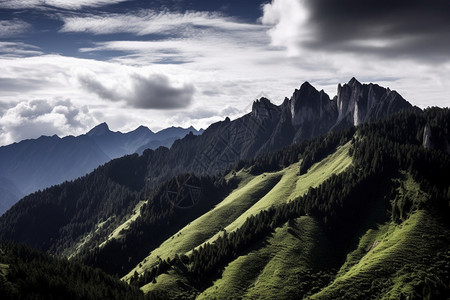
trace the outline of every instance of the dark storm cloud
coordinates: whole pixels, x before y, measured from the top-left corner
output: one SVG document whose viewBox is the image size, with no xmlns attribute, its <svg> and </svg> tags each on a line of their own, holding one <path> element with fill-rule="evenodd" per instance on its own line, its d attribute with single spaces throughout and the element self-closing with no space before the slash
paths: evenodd
<svg viewBox="0 0 450 300">
<path fill-rule="evenodd" d="M 305 0 L 310 16 L 309 25 L 312 26 L 314 37 L 311 41 L 307 42 L 306 46 L 317 48 L 318 47 L 340 50 L 367 52 L 376 52 L 389 55 L 407 55 L 432 57 L 434 55 L 448 55 L 450 48 L 450 1 L 444 0 L 425 1 L 421 0 L 331 0 Z"/>
<path fill-rule="evenodd" d="M 106 100 L 115 101 L 125 100 L 131 106 L 136 108 L 151 109 L 172 109 L 188 107 L 192 102 L 195 89 L 192 84 L 185 84 L 180 87 L 174 87 L 166 76 L 162 75 L 154 75 L 147 77 L 135 74 L 131 78 L 131 86 L 127 92 L 122 89 L 116 89 L 108 87 L 92 76 L 83 75 L 78 78 L 82 86 L 88 91 L 96 94 L 101 98 Z"/>
<path fill-rule="evenodd" d="M 92 76 L 88 75 L 79 75 L 78 79 L 81 84 L 86 90 L 99 96 L 100 98 L 113 101 L 118 101 L 120 100 L 120 96 L 112 89 L 108 88 L 104 85 L 98 80 Z"/>
<path fill-rule="evenodd" d="M 140 76 L 134 76 L 134 96 L 131 100 L 133 105 L 138 108 L 155 109 L 168 109 L 183 108 L 189 106 L 192 100 L 195 89 L 193 85 L 186 84 L 181 87 L 172 87 L 167 76 L 160 75 L 157 75 L 147 78 Z"/>
</svg>

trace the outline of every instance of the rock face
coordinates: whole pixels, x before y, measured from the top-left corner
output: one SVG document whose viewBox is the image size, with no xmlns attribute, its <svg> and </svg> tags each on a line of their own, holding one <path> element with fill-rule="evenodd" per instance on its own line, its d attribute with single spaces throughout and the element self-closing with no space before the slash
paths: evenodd
<svg viewBox="0 0 450 300">
<path fill-rule="evenodd" d="M 183 171 L 192 171 L 202 173 L 212 173 L 222 170 L 227 165 L 232 164 L 241 159 L 247 159 L 326 133 L 332 130 L 338 130 L 366 122 L 372 122 L 402 110 L 411 109 L 412 105 L 402 98 L 398 93 L 374 84 L 362 84 L 353 78 L 346 84 L 338 86 L 337 94 L 332 100 L 323 90 L 319 91 L 310 84 L 306 82 L 279 106 L 272 104 L 266 97 L 254 101 L 251 112 L 233 121 L 228 120 L 211 125 L 199 139 L 190 141 L 195 150 L 184 151 L 183 155 L 191 152 L 193 156 L 193 163 L 188 165 Z M 174 150 L 183 148 L 184 140 L 181 140 L 174 144 Z M 186 160 L 178 163 L 186 166 Z"/>
<path fill-rule="evenodd" d="M 337 106 L 338 116 L 334 128 L 344 128 L 352 125 L 356 126 L 362 123 L 375 121 L 399 111 L 412 108 L 411 104 L 406 101 L 396 92 L 372 83 L 368 84 L 362 84 L 353 77 L 348 84 L 338 85 L 337 96 L 333 99 Z"/>
<path fill-rule="evenodd" d="M 422 141 L 422 145 L 425 149 L 432 150 L 440 150 L 447 153 L 448 154 L 450 154 L 450 136 L 449 136 L 445 134 L 439 134 L 439 130 L 436 130 L 438 129 L 429 125 L 431 124 L 426 124 L 423 130 Z"/>
<path fill-rule="evenodd" d="M 423 147 L 426 149 L 432 149 L 431 136 L 431 129 L 428 123 L 424 128 L 423 137 Z"/>
<path fill-rule="evenodd" d="M 335 122 L 337 115 L 337 111 L 335 101 L 331 101 L 328 95 L 322 90 L 319 92 L 306 81 L 300 88 L 300 90 L 295 90 L 290 100 L 290 108 L 292 121 L 292 125 L 296 133 L 294 140 L 296 142 L 316 136 L 327 132 Z"/>
<path fill-rule="evenodd" d="M 332 100 L 323 90 L 319 91 L 306 81 L 299 89 L 296 89 L 290 99 L 286 99 L 280 106 L 271 105 L 266 98 L 254 102 L 252 116 L 263 116 L 262 105 L 272 112 L 270 116 L 271 120 L 279 116 L 278 124 L 274 127 L 274 131 L 267 147 L 262 151 L 273 150 L 277 141 L 283 146 L 295 142 L 299 142 L 326 133 L 331 130 L 337 130 L 358 125 L 365 122 L 372 122 L 397 112 L 412 108 L 411 104 L 406 101 L 396 92 L 375 84 L 362 84 L 353 77 L 347 84 L 337 86 L 337 95 Z M 277 135 L 283 138 L 277 139 Z"/>
<path fill-rule="evenodd" d="M 318 91 L 306 81 L 299 90 L 295 90 L 290 100 L 282 105 L 290 105 L 291 123 L 295 132 L 294 138 L 294 142 L 299 142 L 327 132 L 331 130 L 337 130 L 358 125 L 365 122 L 372 122 L 402 110 L 409 109 L 413 106 L 405 100 L 396 92 L 372 83 L 368 84 L 362 84 L 353 77 L 348 83 L 343 85 L 339 84 L 337 90 L 337 94 L 331 101 L 329 96 L 323 91 Z"/>
</svg>

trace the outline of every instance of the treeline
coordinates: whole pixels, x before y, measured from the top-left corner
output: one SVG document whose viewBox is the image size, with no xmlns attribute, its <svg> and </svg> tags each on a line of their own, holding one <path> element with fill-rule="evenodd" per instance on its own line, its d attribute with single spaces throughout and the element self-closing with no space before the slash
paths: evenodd
<svg viewBox="0 0 450 300">
<path fill-rule="evenodd" d="M 55 258 L 22 245 L 16 245 L 9 243 L 4 243 L 0 245 L 0 291 L 1 299 L 106 299 L 145 299 L 144 295 L 140 290 L 125 283 L 109 275 L 98 269 L 94 269 L 70 260 Z"/>
<path fill-rule="evenodd" d="M 341 245 L 343 253 L 347 250 L 350 240 L 355 234 L 358 226 L 370 212 L 371 204 L 376 202 L 386 208 L 385 217 L 397 221 L 406 217 L 415 209 L 425 209 L 437 212 L 444 218 L 449 216 L 450 188 L 447 181 L 450 176 L 450 155 L 440 150 L 427 150 L 422 147 L 423 130 L 426 124 L 438 124 L 433 129 L 433 134 L 448 139 L 449 135 L 450 114 L 448 110 L 430 109 L 421 114 L 416 111 L 399 114 L 384 121 L 373 124 L 368 124 L 358 127 L 354 136 L 350 153 L 353 157 L 353 165 L 339 175 L 333 175 L 317 188 L 311 188 L 305 195 L 286 204 L 271 208 L 247 219 L 239 229 L 230 233 L 224 232 L 215 242 L 206 244 L 192 251 L 191 256 L 184 255 L 161 261 L 155 268 L 146 271 L 140 276 L 136 273 L 130 283 L 140 286 L 156 280 L 158 275 L 170 271 L 177 272 L 190 280 L 194 286 L 209 280 L 218 274 L 225 265 L 247 251 L 251 245 L 264 238 L 276 228 L 288 221 L 303 215 L 310 215 L 321 221 L 330 238 L 335 240 L 337 245 Z M 392 179 L 398 176 L 402 170 L 410 173 L 423 191 L 429 195 L 428 200 L 424 203 L 415 198 L 409 199 L 410 205 L 401 205 L 387 201 L 395 198 L 396 187 Z M 447 281 L 431 282 L 425 280 L 419 283 L 423 291 L 416 291 L 413 297 L 418 298 L 429 294 L 434 295 L 448 294 L 450 288 Z M 329 145 L 346 142 L 351 131 L 335 133 Z M 308 145 L 319 145 L 309 149 L 327 149 L 318 141 L 312 141 Z M 273 159 L 276 163 L 266 163 L 269 170 L 281 160 Z M 260 166 L 271 160 L 266 156 L 261 159 Z M 289 147 L 287 151 L 293 157 L 295 147 Z M 239 167 L 252 167 L 241 162 Z M 283 157 L 282 152 L 277 152 L 278 157 Z M 321 154 L 311 155 L 318 158 Z"/>
<path fill-rule="evenodd" d="M 320 161 L 334 151 L 338 145 L 343 145 L 349 141 L 353 136 L 356 128 L 352 127 L 340 132 L 332 132 L 326 136 L 320 137 L 309 142 L 305 148 L 302 152 L 302 161 L 300 167 L 299 174 L 301 175 L 306 173 L 313 164 Z"/>
<path fill-rule="evenodd" d="M 251 174 L 258 175 L 264 172 L 268 172 L 277 171 L 299 161 L 301 158 L 302 161 L 299 172 L 304 175 L 310 167 L 315 163 L 321 160 L 334 151 L 338 145 L 342 145 L 349 141 L 354 134 L 356 128 L 352 127 L 342 131 L 332 132 L 326 135 L 319 136 L 311 140 L 304 141 L 299 144 L 294 144 L 274 152 L 265 154 L 249 160 L 240 160 L 235 164 L 234 169 L 236 171 L 243 169 L 248 169 Z"/>
</svg>

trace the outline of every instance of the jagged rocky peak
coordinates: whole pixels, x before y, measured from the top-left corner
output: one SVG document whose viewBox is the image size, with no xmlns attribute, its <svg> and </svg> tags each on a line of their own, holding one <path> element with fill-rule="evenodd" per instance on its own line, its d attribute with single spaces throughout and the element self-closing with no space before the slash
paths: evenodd
<svg viewBox="0 0 450 300">
<path fill-rule="evenodd" d="M 292 118 L 292 124 L 295 128 L 307 122 L 324 118 L 333 118 L 335 109 L 333 108 L 334 104 L 326 93 L 322 89 L 320 92 L 308 82 L 302 84 L 299 90 L 295 90 L 290 100 L 290 107 Z"/>
<path fill-rule="evenodd" d="M 348 83 L 348 85 L 349 85 L 353 87 L 357 86 L 361 86 L 362 84 L 354 77 L 352 77 Z"/>
<path fill-rule="evenodd" d="M 87 133 L 88 136 L 97 136 L 102 135 L 110 131 L 108 126 L 106 122 L 104 122 L 96 126 Z"/>
<path fill-rule="evenodd" d="M 350 114 L 353 120 L 353 125 L 357 125 L 361 122 L 360 118 L 361 112 L 359 111 L 360 99 L 364 99 L 364 91 L 363 86 L 354 76 L 348 83 L 341 86 L 339 83 L 338 88 L 336 101 L 338 113 L 338 121 L 342 120 Z"/>
<path fill-rule="evenodd" d="M 274 112 L 280 111 L 279 110 L 278 106 L 275 105 L 270 102 L 267 98 L 263 97 L 258 100 L 255 100 L 252 105 L 252 114 L 254 117 L 261 118 L 272 118 Z"/>
<path fill-rule="evenodd" d="M 252 108 L 260 106 L 266 106 L 271 104 L 270 100 L 264 97 L 260 97 L 262 98 L 256 100 L 253 102 L 253 106 Z"/>
<path fill-rule="evenodd" d="M 388 88 L 384 88 L 376 84 L 362 84 L 354 77 L 347 83 L 342 86 L 338 84 L 338 90 L 336 99 L 338 112 L 338 122 L 344 121 L 356 126 L 364 122 L 374 121 L 386 116 L 404 109 L 408 109 L 412 107 L 409 103 L 400 96 L 396 91 L 392 91 Z"/>
</svg>

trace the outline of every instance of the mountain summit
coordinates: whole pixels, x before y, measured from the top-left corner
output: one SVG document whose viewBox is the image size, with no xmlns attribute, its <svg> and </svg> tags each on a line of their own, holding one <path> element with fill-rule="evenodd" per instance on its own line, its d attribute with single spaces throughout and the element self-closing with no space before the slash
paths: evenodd
<svg viewBox="0 0 450 300">
<path fill-rule="evenodd" d="M 264 97 L 253 102 L 251 115 L 247 116 L 252 124 L 243 127 L 252 128 L 251 132 L 257 133 L 258 137 L 265 137 L 269 139 L 265 142 L 259 141 L 261 147 L 254 149 L 258 154 L 276 149 L 293 143 L 297 143 L 334 130 L 338 130 L 368 122 L 372 122 L 400 111 L 413 108 L 411 104 L 405 100 L 396 92 L 375 84 L 363 84 L 353 77 L 349 82 L 343 85 L 339 84 L 337 88 L 337 95 L 331 99 L 323 90 L 319 91 L 308 82 L 304 82 L 299 89 L 295 89 L 290 99 L 286 98 L 282 104 L 277 106 Z M 246 122 L 247 117 L 243 117 L 240 122 Z M 244 141 L 244 143 L 251 143 L 251 141 Z M 263 131 L 262 136 L 258 131 Z"/>
<path fill-rule="evenodd" d="M 223 121 L 213 124 L 206 130 L 201 139 L 193 141 L 181 140 L 174 145 L 173 151 L 183 151 L 181 155 L 186 158 L 187 153 L 192 153 L 188 160 L 178 161 L 184 166 L 183 171 L 193 171 L 199 173 L 213 173 L 221 171 L 226 166 L 242 159 L 249 159 L 265 153 L 333 131 L 339 130 L 366 122 L 372 122 L 404 110 L 413 109 L 412 105 L 402 98 L 398 93 L 374 84 L 362 84 L 353 77 L 348 83 L 337 87 L 337 95 L 331 99 L 323 90 L 319 91 L 308 82 L 303 83 L 300 88 L 295 90 L 290 98 L 286 98 L 281 105 L 275 105 L 268 99 L 263 97 L 253 102 L 252 111 L 238 119 L 231 121 L 227 118 Z M 176 164 L 175 169 L 180 168 Z"/>
<path fill-rule="evenodd" d="M 361 84 L 354 76 L 348 83 L 343 85 L 339 84 L 337 90 L 337 94 L 331 101 L 329 96 L 323 90 L 318 91 L 306 81 L 299 90 L 295 90 L 290 100 L 283 105 L 290 105 L 290 110 L 293 128 L 297 131 L 294 140 L 298 142 L 327 132 L 334 129 L 342 129 L 353 125 L 356 126 L 362 123 L 375 121 L 392 114 L 400 111 L 412 108 L 412 105 L 401 97 L 398 93 L 387 88 L 381 87 L 375 84 Z"/>
<path fill-rule="evenodd" d="M 336 103 L 338 111 L 338 118 L 337 123 L 343 123 L 343 127 L 349 124 L 358 125 L 364 122 L 374 121 L 400 110 L 411 108 L 411 105 L 395 91 L 392 91 L 388 88 L 384 88 L 372 83 L 368 84 L 362 84 L 353 77 L 348 84 L 338 85 L 337 96 L 333 99 Z"/>
<path fill-rule="evenodd" d="M 111 132 L 109 128 L 109 127 L 106 122 L 104 122 L 100 124 L 91 129 L 86 135 L 89 136 L 98 136 L 106 134 L 110 132 Z"/>
</svg>

